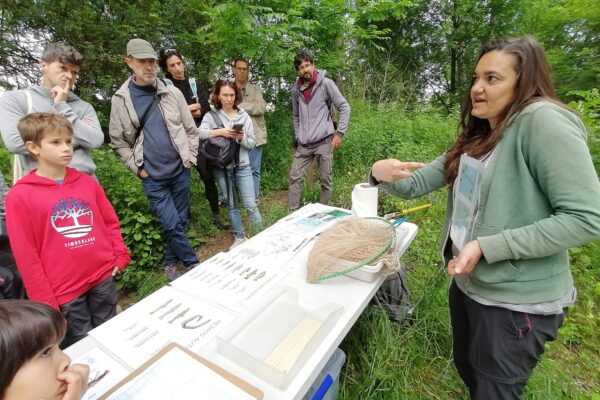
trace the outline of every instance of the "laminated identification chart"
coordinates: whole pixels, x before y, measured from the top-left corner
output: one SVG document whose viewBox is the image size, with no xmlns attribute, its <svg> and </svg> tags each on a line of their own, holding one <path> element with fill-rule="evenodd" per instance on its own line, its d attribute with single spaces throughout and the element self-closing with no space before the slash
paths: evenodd
<svg viewBox="0 0 600 400">
<path fill-rule="evenodd" d="M 251 400 L 257 398 L 236 386 L 216 372 L 195 360 L 194 358 L 178 348 L 173 348 L 132 379 L 122 385 L 106 398 L 113 400 L 145 400 L 150 399 L 173 400 L 201 398 L 216 400 Z"/>
<path fill-rule="evenodd" d="M 195 297 L 226 307 L 236 313 L 240 313 L 274 286 L 289 273 L 285 266 L 299 251 L 317 235 L 343 218 L 352 215 L 347 212 L 332 208 L 324 208 L 322 204 L 315 207 L 308 206 L 288 217 L 285 222 L 276 224 L 260 234 L 260 240 L 251 240 L 226 253 L 219 253 L 171 283 L 173 287 Z"/>
<path fill-rule="evenodd" d="M 473 230 L 478 210 L 481 187 L 481 180 L 485 167 L 483 163 L 478 160 L 462 154 L 460 161 L 459 173 L 456 179 L 453 192 L 454 200 L 450 236 L 455 246 L 460 250 L 471 240 Z"/>
<path fill-rule="evenodd" d="M 90 332 L 91 336 L 99 342 L 111 344 L 111 351 L 117 354 L 133 368 L 137 368 L 164 347 L 171 342 L 175 342 L 192 351 L 197 351 L 216 335 L 221 328 L 236 317 L 223 308 L 203 302 L 197 298 L 188 295 L 170 287 L 165 286 L 136 304 L 135 310 L 128 309 Z"/>
<path fill-rule="evenodd" d="M 236 313 L 240 313 L 252 302 L 258 298 L 281 280 L 288 273 L 280 269 L 277 263 L 261 263 L 252 261 L 259 254 L 251 248 L 237 252 L 219 253 L 171 283 L 172 287 L 207 302 L 215 303 Z"/>
</svg>

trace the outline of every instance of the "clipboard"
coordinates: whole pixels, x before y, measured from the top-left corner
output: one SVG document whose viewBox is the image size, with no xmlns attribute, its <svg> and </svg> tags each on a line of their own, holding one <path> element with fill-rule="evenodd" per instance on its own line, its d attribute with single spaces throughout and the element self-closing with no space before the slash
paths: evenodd
<svg viewBox="0 0 600 400">
<path fill-rule="evenodd" d="M 180 350 L 196 362 L 200 363 L 226 380 L 230 384 L 236 387 L 255 399 L 259 400 L 263 399 L 264 393 L 260 390 L 249 383 L 211 362 L 176 343 L 171 343 L 162 349 L 156 354 L 122 380 L 99 398 L 99 400 L 107 400 L 112 395 L 116 393 L 126 385 L 140 378 L 143 373 L 151 370 L 156 363 L 174 349 Z"/>
</svg>

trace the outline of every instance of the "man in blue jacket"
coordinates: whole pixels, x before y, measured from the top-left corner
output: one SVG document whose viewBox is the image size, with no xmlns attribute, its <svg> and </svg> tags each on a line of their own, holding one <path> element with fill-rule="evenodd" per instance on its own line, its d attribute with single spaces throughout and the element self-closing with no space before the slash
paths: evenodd
<svg viewBox="0 0 600 400">
<path fill-rule="evenodd" d="M 294 65 L 299 77 L 292 88 L 293 123 L 297 146 L 289 175 L 289 196 L 288 203 L 291 211 L 300 207 L 300 196 L 305 175 L 314 158 L 319 163 L 321 176 L 321 184 L 320 203 L 326 204 L 330 203 L 332 192 L 332 172 L 333 151 L 341 145 L 342 139 L 347 130 L 350 113 L 350 106 L 333 81 L 326 77 L 326 71 L 315 69 L 312 55 L 304 51 L 299 51 L 294 60 Z M 339 120 L 335 128 L 331 112 L 332 105 L 339 111 Z"/>
</svg>

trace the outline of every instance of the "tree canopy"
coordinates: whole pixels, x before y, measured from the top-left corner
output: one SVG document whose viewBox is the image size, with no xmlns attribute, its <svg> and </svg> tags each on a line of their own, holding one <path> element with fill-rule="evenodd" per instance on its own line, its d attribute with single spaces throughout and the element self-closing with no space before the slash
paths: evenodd
<svg viewBox="0 0 600 400">
<path fill-rule="evenodd" d="M 186 58 L 188 70 L 208 87 L 215 79 L 229 74 L 229 64 L 234 57 L 242 55 L 250 59 L 252 76 L 261 81 L 269 100 L 287 99 L 286 89 L 294 77 L 293 57 L 298 48 L 306 48 L 314 53 L 318 67 L 325 69 L 353 95 L 377 102 L 396 102 L 409 107 L 422 101 L 434 101 L 451 110 L 468 85 L 480 46 L 492 38 L 530 34 L 536 36 L 545 46 L 553 68 L 556 85 L 563 99 L 570 91 L 598 89 L 600 78 L 600 6 L 595 0 L 481 0 L 319 0 L 221 0 L 136 0 L 77 1 L 69 0 L 1 0 L 0 25 L 0 87 L 7 89 L 26 86 L 38 80 L 36 64 L 44 44 L 49 41 L 65 42 L 77 48 L 87 60 L 75 90 L 95 106 L 104 125 L 108 114 L 109 99 L 128 74 L 123 58 L 127 41 L 133 37 L 142 37 L 157 47 L 176 46 Z"/>
</svg>

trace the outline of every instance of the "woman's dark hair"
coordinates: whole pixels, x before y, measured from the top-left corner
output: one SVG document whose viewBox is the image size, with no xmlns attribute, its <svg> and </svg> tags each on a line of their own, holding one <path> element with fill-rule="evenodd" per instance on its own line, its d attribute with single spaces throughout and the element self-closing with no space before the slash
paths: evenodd
<svg viewBox="0 0 600 400">
<path fill-rule="evenodd" d="M 517 75 L 514 100 L 501 112 L 497 126 L 492 130 L 488 120 L 475 117 L 471 114 L 472 104 L 470 92 L 466 95 L 461 108 L 460 133 L 458 139 L 446 154 L 445 170 L 446 182 L 451 186 L 457 176 L 461 153 L 465 153 L 474 158 L 480 158 L 492 150 L 500 140 L 507 123 L 510 118 L 530 104 L 537 101 L 546 100 L 562 105 L 558 100 L 551 81 L 549 65 L 542 47 L 535 38 L 527 36 L 520 38 L 507 38 L 491 42 L 482 48 L 478 61 L 487 53 L 493 51 L 514 55 L 515 59 L 514 69 Z"/>
<path fill-rule="evenodd" d="M 57 343 L 63 339 L 66 332 L 66 322 L 60 312 L 45 304 L 26 300 L 1 300 L 0 306 L 0 399 L 4 398 L 5 391 L 21 367 L 28 361 L 44 349 Z"/>
<path fill-rule="evenodd" d="M 222 104 L 219 97 L 220 92 L 222 87 L 229 87 L 233 89 L 235 93 L 234 109 L 238 109 L 238 105 L 242 102 L 240 91 L 235 84 L 235 82 L 221 79 L 215 83 L 211 96 L 211 102 L 217 110 L 222 108 Z"/>
<path fill-rule="evenodd" d="M 159 50 L 158 62 L 159 66 L 167 78 L 172 79 L 172 75 L 168 71 L 167 60 L 173 56 L 177 56 L 183 63 L 183 58 L 181 54 L 177 49 L 170 47 L 164 47 Z"/>
</svg>

